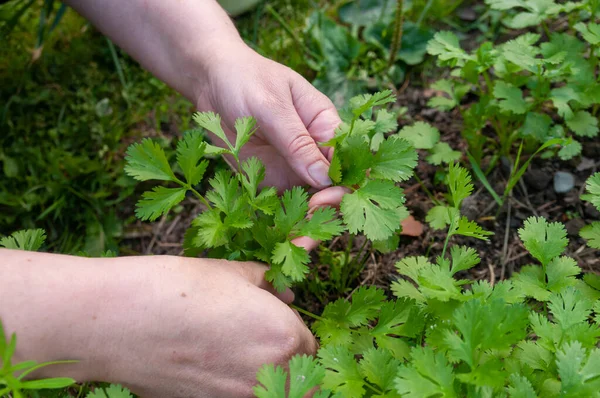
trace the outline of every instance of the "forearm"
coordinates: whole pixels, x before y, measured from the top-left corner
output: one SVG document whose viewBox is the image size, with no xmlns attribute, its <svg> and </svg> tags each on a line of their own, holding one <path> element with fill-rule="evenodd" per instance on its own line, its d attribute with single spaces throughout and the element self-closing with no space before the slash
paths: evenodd
<svg viewBox="0 0 600 398">
<path fill-rule="evenodd" d="M 67 0 L 68 4 L 91 21 L 94 25 L 155 75 L 195 103 L 207 78 L 208 66 L 217 64 L 220 56 L 245 46 L 231 20 L 215 0 L 182 0 L 174 1 L 152 0 Z"/>
<path fill-rule="evenodd" d="M 111 342 L 101 333 L 114 322 L 110 309 L 122 305 L 126 292 L 119 293 L 119 275 L 113 264 L 99 259 L 91 259 L 69 256 L 0 249 L 0 317 L 8 336 L 17 333 L 17 345 L 13 363 L 25 360 L 35 360 L 39 362 L 61 360 L 79 360 L 78 365 L 52 366 L 47 368 L 40 374 L 49 375 L 72 376 L 80 381 L 102 375 L 107 360 L 96 347 L 108 348 Z M 109 273 L 116 283 L 110 284 Z"/>
</svg>

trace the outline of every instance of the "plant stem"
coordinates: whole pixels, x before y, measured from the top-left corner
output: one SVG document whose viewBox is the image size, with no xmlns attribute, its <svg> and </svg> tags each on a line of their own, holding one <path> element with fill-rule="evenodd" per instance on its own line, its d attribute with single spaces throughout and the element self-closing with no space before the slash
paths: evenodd
<svg viewBox="0 0 600 398">
<path fill-rule="evenodd" d="M 394 32 L 392 44 L 390 50 L 390 56 L 388 62 L 388 69 L 392 67 L 395 62 L 396 56 L 401 47 L 402 38 L 403 34 L 403 27 L 404 21 L 403 6 L 404 0 L 397 0 L 396 13 L 394 23 Z"/>
<path fill-rule="evenodd" d="M 439 205 L 439 201 L 437 200 L 431 192 L 424 184 L 420 178 L 415 174 L 413 174 L 413 176 L 430 199 L 434 204 Z"/>
<path fill-rule="evenodd" d="M 428 0 L 418 18 L 418 19 L 416 23 L 417 27 L 420 27 L 426 15 L 431 7 L 433 3 L 433 0 Z"/>
<path fill-rule="evenodd" d="M 325 319 L 321 317 L 306 310 L 299 307 L 294 304 L 289 304 L 290 308 L 294 309 L 299 312 L 316 320 L 322 321 Z"/>
<path fill-rule="evenodd" d="M 208 201 L 196 190 L 190 186 L 186 186 L 194 195 L 195 196 L 210 210 L 212 209 L 212 207 Z"/>
</svg>

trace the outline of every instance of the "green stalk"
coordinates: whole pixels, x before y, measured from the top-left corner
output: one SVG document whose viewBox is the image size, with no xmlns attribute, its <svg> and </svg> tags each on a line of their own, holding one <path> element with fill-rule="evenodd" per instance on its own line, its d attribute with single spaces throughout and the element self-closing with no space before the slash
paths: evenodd
<svg viewBox="0 0 600 398">
<path fill-rule="evenodd" d="M 403 34 L 403 29 L 404 19 L 403 6 L 404 0 L 397 0 L 396 13 L 394 23 L 394 32 L 393 39 L 390 51 L 390 56 L 388 62 L 388 69 L 392 67 L 395 62 L 396 56 L 401 47 L 402 38 Z"/>
<path fill-rule="evenodd" d="M 290 304 L 289 307 L 299 312 L 316 320 L 322 321 L 325 319 L 321 317 L 306 310 L 299 307 L 294 304 Z"/>
</svg>

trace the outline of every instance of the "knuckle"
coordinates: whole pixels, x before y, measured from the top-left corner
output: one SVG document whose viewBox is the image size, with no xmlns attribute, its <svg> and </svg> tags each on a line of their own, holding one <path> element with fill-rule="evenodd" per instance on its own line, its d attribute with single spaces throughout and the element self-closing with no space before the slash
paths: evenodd
<svg viewBox="0 0 600 398">
<path fill-rule="evenodd" d="M 306 156 L 312 154 L 315 144 L 313 140 L 310 136 L 305 133 L 300 133 L 295 136 L 290 142 L 288 146 L 288 152 L 293 156 Z"/>
</svg>

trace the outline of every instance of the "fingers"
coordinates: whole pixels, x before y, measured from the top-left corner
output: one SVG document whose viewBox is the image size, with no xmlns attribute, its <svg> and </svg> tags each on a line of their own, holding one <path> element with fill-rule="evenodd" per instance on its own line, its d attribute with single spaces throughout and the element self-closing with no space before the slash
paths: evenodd
<svg viewBox="0 0 600 398">
<path fill-rule="evenodd" d="M 288 287 L 284 292 L 279 292 L 266 280 L 264 275 L 268 268 L 268 267 L 262 264 L 254 262 L 232 262 L 235 269 L 243 278 L 259 288 L 269 292 L 288 305 L 294 301 L 294 294 Z"/>
<path fill-rule="evenodd" d="M 327 148 L 320 148 L 317 143 L 329 140 L 334 136 L 334 130 L 340 122 L 337 112 L 329 99 L 317 90 L 299 75 L 291 72 L 289 80 L 289 91 L 277 93 L 279 98 L 272 98 L 268 104 L 270 114 L 260 120 L 261 126 L 269 141 L 287 161 L 290 166 L 299 177 L 314 188 L 322 189 L 332 184 L 328 174 L 331 151 Z"/>
<path fill-rule="evenodd" d="M 309 216 L 315 210 L 320 207 L 331 206 L 329 207 L 338 208 L 344 195 L 350 192 L 347 188 L 341 187 L 330 187 L 314 194 L 310 200 L 309 205 Z M 320 242 L 307 237 L 298 237 L 291 242 L 295 245 L 304 248 L 308 251 L 311 251 L 317 248 Z"/>
</svg>

